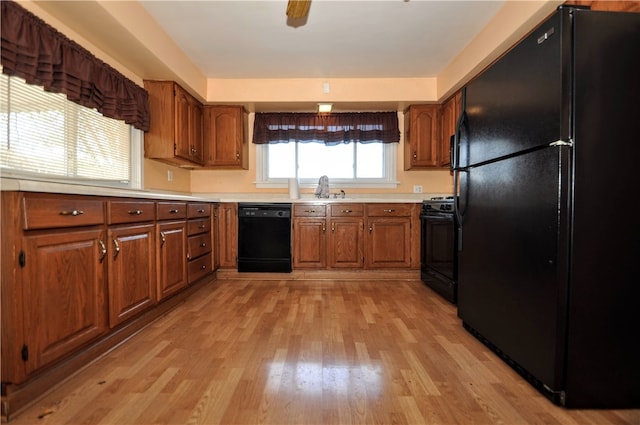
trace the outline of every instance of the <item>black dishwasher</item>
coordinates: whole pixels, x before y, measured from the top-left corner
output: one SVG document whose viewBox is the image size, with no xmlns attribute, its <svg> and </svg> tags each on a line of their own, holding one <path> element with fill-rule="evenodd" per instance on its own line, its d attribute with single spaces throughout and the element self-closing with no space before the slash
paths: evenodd
<svg viewBox="0 0 640 425">
<path fill-rule="evenodd" d="M 291 247 L 291 203 L 238 203 L 238 272 L 292 272 Z"/>
</svg>

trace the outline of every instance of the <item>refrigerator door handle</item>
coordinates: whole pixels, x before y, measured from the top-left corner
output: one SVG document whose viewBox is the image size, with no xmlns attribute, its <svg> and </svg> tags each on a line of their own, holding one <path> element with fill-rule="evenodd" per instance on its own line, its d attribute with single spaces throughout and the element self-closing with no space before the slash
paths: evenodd
<svg viewBox="0 0 640 425">
<path fill-rule="evenodd" d="M 573 147 L 573 140 L 571 139 L 567 139 L 569 140 L 558 140 L 550 143 L 549 146 L 552 147 L 560 147 L 564 146 Z"/>
</svg>

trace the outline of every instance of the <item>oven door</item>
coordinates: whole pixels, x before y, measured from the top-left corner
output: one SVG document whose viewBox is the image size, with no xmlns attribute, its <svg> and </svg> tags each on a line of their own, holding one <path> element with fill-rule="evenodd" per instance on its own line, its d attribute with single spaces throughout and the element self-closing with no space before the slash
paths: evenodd
<svg viewBox="0 0 640 425">
<path fill-rule="evenodd" d="M 448 300 L 455 303 L 457 296 L 456 284 L 457 268 L 456 229 L 454 215 L 450 213 L 426 213 L 421 216 L 421 272 L 422 280 Z"/>
</svg>

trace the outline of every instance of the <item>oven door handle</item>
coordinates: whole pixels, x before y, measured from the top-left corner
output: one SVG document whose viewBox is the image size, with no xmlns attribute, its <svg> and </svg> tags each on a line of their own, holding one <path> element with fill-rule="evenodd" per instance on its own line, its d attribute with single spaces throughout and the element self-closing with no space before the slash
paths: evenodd
<svg viewBox="0 0 640 425">
<path fill-rule="evenodd" d="M 452 222 L 454 218 L 454 217 L 453 213 L 449 215 L 423 215 L 420 217 L 427 220 L 438 221 L 443 221 Z"/>
</svg>

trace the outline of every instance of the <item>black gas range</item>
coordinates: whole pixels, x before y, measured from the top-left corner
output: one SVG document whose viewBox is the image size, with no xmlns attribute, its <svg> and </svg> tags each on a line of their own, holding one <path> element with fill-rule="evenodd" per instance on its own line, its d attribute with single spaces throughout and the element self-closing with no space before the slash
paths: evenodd
<svg viewBox="0 0 640 425">
<path fill-rule="evenodd" d="M 443 197 L 436 197 L 423 201 L 420 217 L 421 223 L 421 278 L 426 284 L 443 297 L 454 304 L 457 302 L 457 229 L 455 217 L 454 196 L 445 196 Z"/>
</svg>

